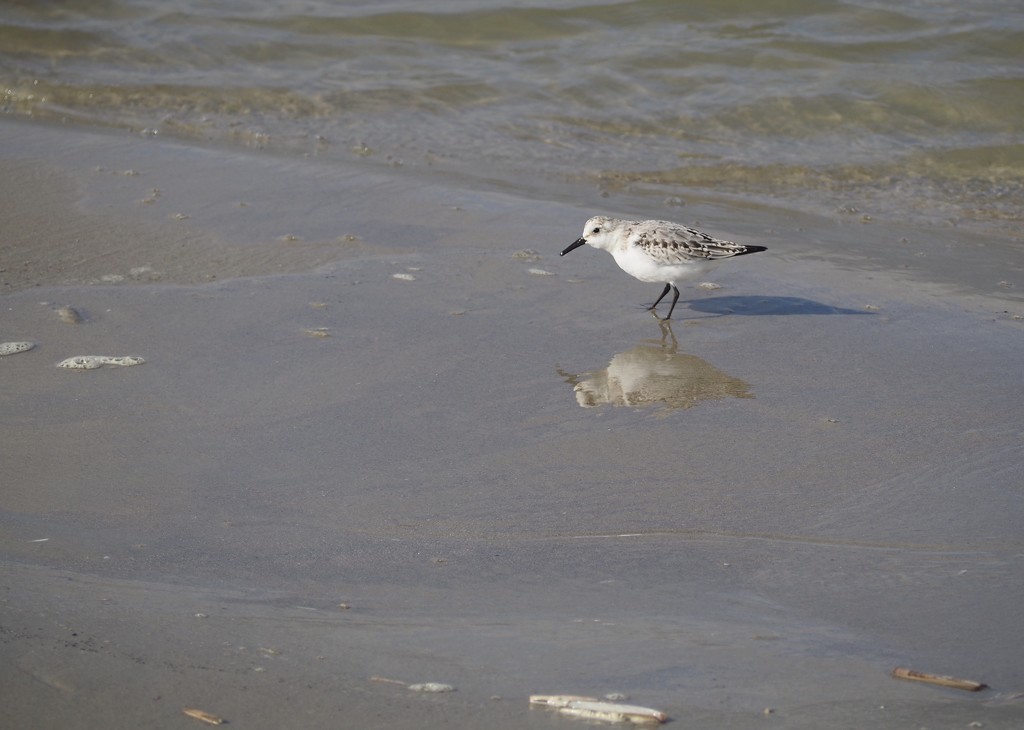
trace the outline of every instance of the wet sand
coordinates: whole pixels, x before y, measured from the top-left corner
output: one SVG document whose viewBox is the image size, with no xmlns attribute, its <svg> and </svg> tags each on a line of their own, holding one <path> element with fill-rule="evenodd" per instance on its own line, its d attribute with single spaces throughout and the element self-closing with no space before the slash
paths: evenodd
<svg viewBox="0 0 1024 730">
<path fill-rule="evenodd" d="M 204 708 L 240 727 L 582 727 L 586 724 L 527 706 L 529 693 L 620 694 L 667 712 L 679 726 L 812 728 L 1018 726 L 1024 719 L 1021 622 L 1024 338 L 1018 260 L 996 242 L 979 242 L 978 286 L 950 244 L 886 251 L 904 231 L 710 204 L 686 211 L 713 232 L 769 247 L 769 253 L 726 263 L 712 276 L 722 289 L 685 291 L 670 329 L 662 327 L 639 306 L 658 292 L 618 271 L 608 255 L 588 249 L 557 258 L 597 202 L 532 201 L 506 192 L 461 190 L 450 178 L 194 148 L 116 134 L 102 135 L 4 122 L 0 128 L 6 222 L 0 235 L 1 341 L 33 341 L 32 351 L 0 358 L 3 485 L 0 507 L 0 689 L 12 727 L 188 727 L 182 706 Z M 991 689 L 974 694 L 892 680 L 897 665 L 984 681 Z M 73 355 L 141 356 L 143 365 L 71 372 L 54 366 Z M 372 677 L 450 683 L 456 692 L 429 696 Z M 76 325 L 58 315 L 63 305 L 83 314 Z M 954 234 L 921 230 L 919 241 Z"/>
</svg>

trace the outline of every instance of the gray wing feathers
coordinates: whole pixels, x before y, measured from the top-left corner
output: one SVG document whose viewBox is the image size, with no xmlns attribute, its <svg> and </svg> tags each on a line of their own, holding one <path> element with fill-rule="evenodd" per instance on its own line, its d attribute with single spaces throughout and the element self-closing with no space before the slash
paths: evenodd
<svg viewBox="0 0 1024 730">
<path fill-rule="evenodd" d="M 694 229 L 676 224 L 658 221 L 653 225 L 646 225 L 634 228 L 631 237 L 631 244 L 639 247 L 656 262 L 669 264 L 703 260 L 717 260 L 734 256 L 745 251 L 745 247 L 731 242 L 719 240 Z"/>
</svg>

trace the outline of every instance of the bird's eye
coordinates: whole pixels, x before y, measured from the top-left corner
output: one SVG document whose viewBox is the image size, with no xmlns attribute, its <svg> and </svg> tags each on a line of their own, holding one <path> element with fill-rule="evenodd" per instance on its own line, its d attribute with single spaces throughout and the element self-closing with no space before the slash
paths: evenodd
<svg viewBox="0 0 1024 730">
<path fill-rule="evenodd" d="M 594 234 L 596 234 L 600 232 L 600 227 L 594 227 L 591 232 Z"/>
</svg>

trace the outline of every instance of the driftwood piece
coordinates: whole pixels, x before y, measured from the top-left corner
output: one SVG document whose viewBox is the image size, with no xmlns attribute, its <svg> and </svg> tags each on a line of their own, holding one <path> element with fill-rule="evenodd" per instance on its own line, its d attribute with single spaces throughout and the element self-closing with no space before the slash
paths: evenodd
<svg viewBox="0 0 1024 730">
<path fill-rule="evenodd" d="M 190 708 L 183 708 L 182 712 L 186 715 L 211 725 L 220 725 L 225 723 L 224 719 L 218 716 L 200 709 Z"/>
<path fill-rule="evenodd" d="M 974 692 L 984 689 L 988 686 L 977 681 L 916 671 L 905 667 L 897 667 L 892 670 L 892 677 L 929 683 Z"/>
</svg>

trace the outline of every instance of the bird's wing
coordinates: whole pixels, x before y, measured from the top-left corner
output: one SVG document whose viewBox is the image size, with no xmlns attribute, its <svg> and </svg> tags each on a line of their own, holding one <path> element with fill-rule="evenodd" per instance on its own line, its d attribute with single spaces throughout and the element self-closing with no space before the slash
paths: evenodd
<svg viewBox="0 0 1024 730">
<path fill-rule="evenodd" d="M 665 264 L 684 264 L 690 262 L 714 260 L 726 258 L 739 254 L 746 250 L 744 246 L 730 242 L 716 239 L 692 228 L 666 222 L 658 221 L 652 224 L 634 228 L 630 243 L 640 248 L 655 261 Z"/>
</svg>

